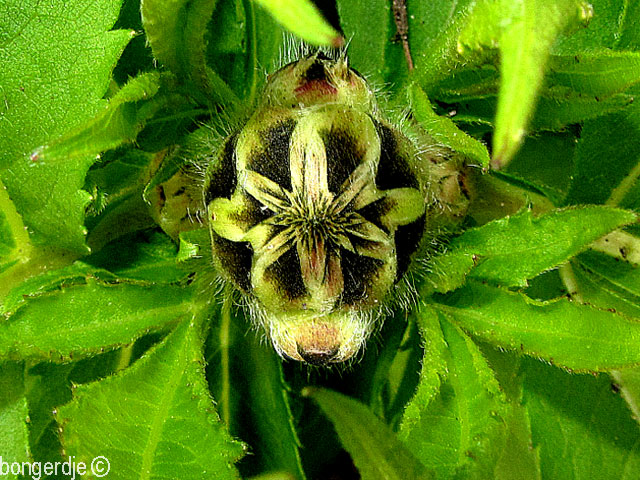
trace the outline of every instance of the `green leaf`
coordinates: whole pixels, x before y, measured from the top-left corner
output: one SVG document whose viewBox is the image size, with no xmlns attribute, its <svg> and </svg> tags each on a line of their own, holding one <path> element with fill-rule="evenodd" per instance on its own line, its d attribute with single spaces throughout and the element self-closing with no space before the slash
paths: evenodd
<svg viewBox="0 0 640 480">
<path fill-rule="evenodd" d="M 410 88 L 408 94 L 412 109 L 419 123 L 433 138 L 436 143 L 449 147 L 454 151 L 468 158 L 469 163 L 474 162 L 483 168 L 487 168 L 489 164 L 489 154 L 485 145 L 474 138 L 468 135 L 457 127 L 451 119 L 438 115 L 433 111 L 430 103 L 426 95 L 417 85 L 413 84 Z"/>
<path fill-rule="evenodd" d="M 407 406 L 400 437 L 421 461 L 436 471 L 438 478 L 452 478 L 456 473 L 463 478 L 489 478 L 500 453 L 505 436 L 504 417 L 507 411 L 505 401 L 491 369 L 473 341 L 457 327 L 442 319 L 437 327 L 438 315 L 433 311 L 426 311 L 419 318 L 423 331 L 423 337 L 427 343 L 424 360 L 435 360 L 436 366 L 423 366 L 420 383 L 415 397 Z M 431 339 L 435 328 L 441 329 L 440 338 Z M 444 341 L 449 350 L 444 349 Z"/>
<path fill-rule="evenodd" d="M 344 40 L 336 30 L 327 23 L 313 3 L 308 0 L 254 0 L 263 7 L 281 24 L 290 31 L 300 37 L 307 42 L 314 45 L 322 45 L 338 47 L 342 45 Z"/>
<path fill-rule="evenodd" d="M 173 72 L 182 81 L 188 86 L 193 85 L 195 89 L 189 90 L 191 94 L 206 106 L 213 99 L 225 103 L 233 103 L 238 100 L 229 86 L 222 81 L 216 73 L 207 67 L 206 58 L 205 32 L 216 4 L 216 0 L 177 0 L 169 2 L 162 0 L 143 0 L 141 4 L 142 21 L 148 41 L 156 58 Z"/>
<path fill-rule="evenodd" d="M 607 96 L 622 92 L 640 81 L 638 73 L 640 69 L 640 52 L 626 52 L 604 51 L 602 52 L 569 56 L 550 56 L 546 81 L 553 85 L 562 85 L 582 94 L 598 96 Z"/>
<path fill-rule="evenodd" d="M 427 469 L 395 435 L 390 428 L 369 411 L 366 406 L 350 398 L 336 392 L 320 388 L 308 387 L 303 390 L 302 394 L 313 399 L 332 422 L 341 442 L 352 458 L 363 480 L 375 480 L 383 478 L 390 480 L 426 480 L 434 477 L 432 472 Z"/>
<path fill-rule="evenodd" d="M 107 88 L 110 75 L 118 57 L 132 36 L 130 31 L 108 31 L 116 20 L 120 2 L 115 0 L 100 0 L 89 4 L 80 0 L 65 2 L 57 0 L 45 4 L 11 0 L 0 5 L 0 56 L 3 60 L 0 65 L 0 176 L 35 242 L 66 248 L 80 254 L 88 252 L 84 240 L 85 230 L 82 224 L 89 195 L 81 190 L 87 170 L 96 158 L 85 157 L 58 164 L 29 161 L 29 155 L 34 149 L 94 116 L 104 103 L 101 99 Z"/>
<path fill-rule="evenodd" d="M 24 389 L 24 365 L 20 363 L 4 362 L 0 364 L 0 432 L 2 432 L 2 442 L 0 442 L 0 458 L 10 465 L 15 462 L 30 462 L 31 455 L 30 450 L 27 425 L 29 414 Z M 2 477 L 13 480 L 19 477 L 3 470 Z"/>
<path fill-rule="evenodd" d="M 63 360 L 72 355 L 95 353 L 129 343 L 152 330 L 160 329 L 184 316 L 188 308 L 191 292 L 183 286 L 163 285 L 143 285 L 122 283 L 106 284 L 87 276 L 86 283 L 37 295 L 30 299 L 11 316 L 0 323 L 0 356 L 35 357 L 40 357 Z"/>
<path fill-rule="evenodd" d="M 453 261 L 458 258 L 468 258 L 473 255 L 478 265 L 468 274 L 473 278 L 487 280 L 503 285 L 525 286 L 528 279 L 562 263 L 586 248 L 594 241 L 618 227 L 635 221 L 635 215 L 626 211 L 593 206 L 575 209 L 557 210 L 534 218 L 530 210 L 523 211 L 513 216 L 493 221 L 481 227 L 468 230 L 451 242 L 449 250 L 444 256 Z M 436 259 L 440 264 L 446 259 Z"/>
<path fill-rule="evenodd" d="M 110 99 L 106 107 L 95 117 L 91 121 L 53 141 L 38 148 L 32 155 L 32 160 L 53 163 L 81 157 L 94 156 L 127 142 L 132 142 L 147 120 L 166 103 L 167 99 L 157 95 L 161 84 L 161 75 L 156 72 L 150 72 L 139 76 L 131 80 Z"/>
<path fill-rule="evenodd" d="M 212 328 L 209 340 L 209 350 L 206 354 L 208 366 L 207 375 L 223 421 L 227 424 L 232 435 L 242 439 L 250 445 L 251 455 L 244 458 L 238 466 L 243 476 L 255 475 L 263 472 L 272 471 L 286 472 L 290 479 L 305 479 L 299 452 L 299 444 L 290 407 L 288 388 L 283 377 L 281 360 L 270 345 L 266 345 L 254 331 L 247 332 L 250 327 L 242 316 L 242 312 L 232 310 L 233 299 L 226 297 L 220 314 L 216 316 L 219 323 Z"/>
<path fill-rule="evenodd" d="M 527 361 L 524 371 L 524 402 L 530 416 L 533 446 L 539 453 L 542 478 L 603 480 L 612 478 L 628 480 L 635 479 L 640 469 L 640 430 L 631 418 L 623 400 L 612 391 L 610 380 L 604 375 L 597 377 L 582 375 L 572 375 L 534 361 Z"/>
<path fill-rule="evenodd" d="M 541 0 L 519 0 L 515 2 L 508 0 L 489 0 L 476 7 L 467 27 L 461 34 L 459 41 L 463 47 L 468 46 L 476 49 L 483 45 L 491 47 L 498 46 L 501 54 L 500 65 L 501 81 L 499 98 L 496 116 L 496 127 L 493 138 L 492 167 L 499 168 L 508 164 L 520 146 L 533 113 L 537 96 L 541 86 L 550 49 L 557 37 L 564 31 L 567 26 L 590 18 L 591 12 L 587 5 L 578 0 L 558 0 L 552 3 Z"/>
<path fill-rule="evenodd" d="M 585 122 L 574 158 L 575 167 L 572 184 L 565 200 L 566 204 L 596 203 L 614 205 L 620 205 L 634 192 L 633 187 L 640 175 L 640 159 L 638 155 L 640 148 L 640 105 L 634 103 L 621 112 Z M 640 207 L 637 195 L 633 200 L 629 200 L 636 208 Z"/>
<path fill-rule="evenodd" d="M 640 364 L 640 324 L 615 313 L 562 299 L 543 302 L 533 300 L 522 294 L 469 281 L 466 286 L 448 295 L 436 297 L 439 302 L 434 307 L 471 334 L 501 348 L 519 351 L 571 370 L 599 372 Z"/>
<path fill-rule="evenodd" d="M 185 319 L 166 339 L 129 368 L 112 377 L 76 388 L 73 401 L 59 410 L 57 419 L 63 430 L 62 435 L 65 451 L 89 465 L 94 457 L 105 456 L 110 464 L 109 478 L 129 480 L 133 478 L 232 479 L 239 478 L 233 465 L 242 454 L 242 446 L 231 439 L 220 421 L 209 393 L 203 371 L 202 340 L 198 324 Z"/>
</svg>

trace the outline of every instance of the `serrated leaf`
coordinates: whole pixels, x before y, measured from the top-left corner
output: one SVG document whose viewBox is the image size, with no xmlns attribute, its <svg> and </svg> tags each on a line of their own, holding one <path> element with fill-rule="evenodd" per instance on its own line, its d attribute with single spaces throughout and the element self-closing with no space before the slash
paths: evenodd
<svg viewBox="0 0 640 480">
<path fill-rule="evenodd" d="M 523 399 L 531 420 L 533 447 L 539 451 L 542 478 L 585 480 L 608 480 L 613 478 L 627 480 L 636 479 L 640 470 L 640 430 L 632 420 L 622 399 L 612 391 L 611 383 L 607 376 L 572 375 L 534 361 L 528 361 L 524 370 L 524 390 Z"/>
<path fill-rule="evenodd" d="M 621 112 L 585 122 L 574 158 L 575 169 L 571 186 L 565 202 L 567 204 L 593 203 L 619 205 L 625 201 L 625 197 L 633 192 L 633 187 L 640 175 L 640 160 L 637 155 L 640 150 L 640 105 L 633 104 Z M 638 208 L 640 203 L 636 197 L 634 204 Z"/>
<path fill-rule="evenodd" d="M 26 393 L 29 415 L 29 441 L 34 461 L 45 462 L 63 462 L 62 449 L 58 435 L 58 427 L 54 417 L 57 407 L 72 400 L 72 389 L 74 384 L 94 381 L 113 373 L 120 357 L 120 351 L 113 351 L 87 359 L 64 364 L 40 363 L 32 367 L 25 376 Z M 63 478 L 58 476 L 53 477 L 43 476 L 43 478 Z"/>
<path fill-rule="evenodd" d="M 501 81 L 499 98 L 496 116 L 496 127 L 493 139 L 492 166 L 496 169 L 508 164 L 518 149 L 523 139 L 535 106 L 537 96 L 541 86 L 550 49 L 556 39 L 567 26 L 590 18 L 591 12 L 586 4 L 578 0 L 560 0 L 553 2 L 538 0 L 497 0 L 485 2 L 475 9 L 469 24 L 461 34 L 459 43 L 463 48 L 469 46 L 476 49 L 481 46 L 498 47 L 501 55 L 500 64 Z"/>
<path fill-rule="evenodd" d="M 521 352 L 571 370 L 597 372 L 640 364 L 640 323 L 631 321 L 616 313 L 569 301 L 565 298 L 543 302 L 534 300 L 522 294 L 481 284 L 474 281 L 468 281 L 466 286 L 450 294 L 436 297 L 438 302 L 434 307 L 465 330 L 497 347 Z"/>
<path fill-rule="evenodd" d="M 0 323 L 0 357 L 36 357 L 62 360 L 73 355 L 85 355 L 128 344 L 151 330 L 158 330 L 184 316 L 190 302 L 191 292 L 183 286 L 165 285 L 144 285 L 123 283 L 105 284 L 88 276 L 85 284 L 73 285 L 68 288 L 47 292 L 30 299 L 12 315 Z"/>
<path fill-rule="evenodd" d="M 200 325 L 185 319 L 166 339 L 132 366 L 116 375 L 95 383 L 80 386 L 75 390 L 73 402 L 59 409 L 57 419 L 63 429 L 62 438 L 66 452 L 89 465 L 94 457 L 105 456 L 110 464 L 109 478 L 130 480 L 134 478 L 235 479 L 239 477 L 233 465 L 242 454 L 242 446 L 231 439 L 219 419 L 208 391 L 203 372 L 202 340 L 199 335 Z M 117 413 L 126 411 L 126 416 Z"/>
<path fill-rule="evenodd" d="M 501 451 L 506 431 L 503 418 L 507 411 L 505 400 L 491 369 L 473 341 L 458 328 L 443 319 L 439 323 L 442 330 L 442 340 L 449 347 L 446 351 L 439 346 L 441 360 L 445 361 L 446 367 L 441 366 L 424 379 L 427 383 L 419 385 L 417 394 L 407 408 L 409 415 L 402 427 L 400 437 L 422 462 L 436 471 L 438 478 L 452 478 L 458 475 L 462 478 L 489 478 Z M 439 389 L 433 389 L 434 372 L 440 377 L 441 385 Z M 420 317 L 424 329 L 426 317 Z"/>
<path fill-rule="evenodd" d="M 311 1 L 307 0 L 256 0 L 256 2 L 269 11 L 272 16 L 281 24 L 290 31 L 300 37 L 307 42 L 314 45 L 323 45 L 337 47 L 343 45 L 343 40 L 339 33 L 325 20 L 319 11 Z"/>
<path fill-rule="evenodd" d="M 472 278 L 487 280 L 503 285 L 525 286 L 528 279 L 558 265 L 585 249 L 594 241 L 616 228 L 635 221 L 635 215 L 626 211 L 593 206 L 576 209 L 558 210 L 534 218 L 530 210 L 523 211 L 513 216 L 493 221 L 481 227 L 469 230 L 452 241 L 449 250 L 444 256 L 454 258 L 472 255 L 476 257 L 478 264 L 469 274 Z M 444 262 L 443 258 L 435 261 Z"/>
<path fill-rule="evenodd" d="M 103 110 L 90 121 L 74 130 L 38 148 L 31 156 L 32 161 L 40 161 L 48 163 L 53 163 L 61 161 L 68 161 L 77 157 L 85 157 L 94 156 L 127 142 L 132 142 L 147 120 L 167 102 L 168 98 L 163 95 L 157 96 L 161 83 L 161 75 L 157 72 L 150 72 L 139 76 L 131 80 L 111 98 Z"/>
<path fill-rule="evenodd" d="M 94 116 L 104 103 L 101 99 L 107 88 L 109 77 L 118 57 L 132 36 L 130 31 L 108 31 L 116 19 L 121 2 L 113 0 L 101 0 L 88 4 L 80 0 L 70 2 L 54 1 L 47 4 L 11 0 L 0 5 L 0 56 L 3 60 L 0 65 L 0 175 L 35 242 L 58 246 L 81 254 L 88 252 L 84 240 L 84 209 L 88 201 L 88 194 L 81 191 L 87 169 L 95 159 L 89 156 L 56 165 L 29 161 L 29 155 L 34 149 Z"/>
<path fill-rule="evenodd" d="M 396 436 L 391 429 L 368 410 L 366 406 L 357 401 L 336 392 L 319 388 L 308 387 L 303 390 L 303 395 L 312 398 L 321 408 L 333 424 L 342 444 L 350 454 L 363 480 L 377 480 L 383 478 L 391 480 L 426 480 L 434 477 L 432 472 L 426 468 Z"/>
<path fill-rule="evenodd" d="M 250 446 L 251 454 L 238 465 L 243 477 L 269 471 L 285 472 L 289 479 L 303 480 L 305 477 L 300 458 L 299 450 L 300 444 L 296 433 L 289 399 L 288 388 L 283 377 L 281 360 L 271 346 L 261 342 L 255 331 L 248 331 L 249 327 L 241 312 L 232 310 L 233 300 L 227 296 L 209 337 L 209 351 L 207 352 L 208 370 L 212 393 L 218 404 L 218 410 L 232 435 L 245 441 Z"/>
<path fill-rule="evenodd" d="M 435 142 L 449 147 L 454 151 L 466 157 L 469 163 L 473 162 L 483 168 L 487 168 L 489 164 L 489 154 L 486 147 L 479 141 L 468 135 L 457 127 L 451 119 L 437 115 L 432 109 L 431 105 L 425 93 L 417 85 L 413 84 L 409 89 L 408 95 L 416 118 L 419 123 L 433 138 Z"/>
<path fill-rule="evenodd" d="M 0 444 L 0 459 L 10 465 L 15 462 L 20 463 L 30 461 L 31 455 L 29 443 L 27 424 L 29 415 L 24 390 L 24 364 L 20 362 L 16 363 L 3 361 L 0 365 L 0 432 L 2 432 L 2 440 Z M 19 477 L 4 469 L 1 476 L 13 480 Z"/>
</svg>

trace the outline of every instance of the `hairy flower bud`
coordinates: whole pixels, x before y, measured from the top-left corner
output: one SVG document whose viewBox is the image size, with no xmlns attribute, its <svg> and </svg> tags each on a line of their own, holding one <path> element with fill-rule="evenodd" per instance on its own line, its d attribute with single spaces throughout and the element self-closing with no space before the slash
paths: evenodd
<svg viewBox="0 0 640 480">
<path fill-rule="evenodd" d="M 377 111 L 374 94 L 361 75 L 348 67 L 345 58 L 331 59 L 318 52 L 286 66 L 270 76 L 260 105 L 241 130 L 228 137 L 207 170 L 204 188 L 205 217 L 210 230 L 213 259 L 220 272 L 247 296 L 255 320 L 263 326 L 280 355 L 314 364 L 341 362 L 355 355 L 371 333 L 376 314 L 408 267 L 434 214 L 434 184 L 451 184 L 451 174 L 442 174 L 441 159 L 427 158 L 412 141 L 384 120 Z"/>
</svg>

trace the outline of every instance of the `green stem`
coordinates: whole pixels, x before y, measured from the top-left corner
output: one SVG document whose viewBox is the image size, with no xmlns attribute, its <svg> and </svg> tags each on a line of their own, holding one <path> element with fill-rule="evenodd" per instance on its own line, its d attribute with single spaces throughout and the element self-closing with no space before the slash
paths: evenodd
<svg viewBox="0 0 640 480">
<path fill-rule="evenodd" d="M 230 400 L 230 331 L 232 318 L 232 300 L 233 288 L 230 284 L 226 284 L 224 289 L 223 296 L 223 303 L 221 311 L 219 340 L 221 356 L 221 393 L 219 401 L 221 408 L 220 414 L 223 421 L 229 426 L 231 421 Z"/>
<path fill-rule="evenodd" d="M 623 201 L 625 197 L 633 187 L 637 181 L 640 176 L 640 161 L 631 171 L 620 183 L 612 192 L 609 198 L 604 205 L 616 207 Z"/>
<path fill-rule="evenodd" d="M 120 372 L 129 366 L 131 361 L 132 356 L 135 342 L 121 348 L 118 356 L 118 360 L 115 369 L 116 372 Z"/>
<path fill-rule="evenodd" d="M 584 302 L 582 295 L 579 290 L 579 286 L 576 279 L 570 262 L 567 262 L 559 267 L 559 272 L 561 279 L 567 290 L 569 296 L 574 300 L 580 303 Z"/>
</svg>

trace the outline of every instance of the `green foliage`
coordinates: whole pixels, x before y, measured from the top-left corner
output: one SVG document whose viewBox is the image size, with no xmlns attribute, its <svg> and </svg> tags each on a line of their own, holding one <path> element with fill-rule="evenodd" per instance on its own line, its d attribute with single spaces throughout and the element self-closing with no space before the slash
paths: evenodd
<svg viewBox="0 0 640 480">
<path fill-rule="evenodd" d="M 4 462 L 90 461 L 101 455 L 110 461 L 110 478 L 353 478 L 357 469 L 363 478 L 632 479 L 640 472 L 640 226 L 640 105 L 640 5 L 622 0 L 503 0 L 407 2 L 408 44 L 415 68 L 409 69 L 402 39 L 397 37 L 392 1 L 338 0 L 320 13 L 309 1 L 183 0 L 9 1 L 0 4 L 0 455 Z M 186 226 L 196 213 L 191 202 L 201 197 L 202 174 L 188 169 L 190 147 L 201 142 L 212 152 L 229 132 L 236 131 L 259 99 L 267 75 L 290 60 L 280 52 L 294 49 L 288 31 L 315 45 L 348 44 L 349 63 L 380 91 L 378 107 L 426 144 L 430 138 L 452 153 L 463 173 L 457 185 L 470 197 L 469 214 L 459 227 L 442 229 L 410 270 L 418 301 L 389 303 L 396 310 L 356 363 L 321 371 L 282 360 L 246 320 L 239 301 L 214 273 L 208 228 L 197 228 L 169 236 L 162 231 L 162 208 L 182 209 Z M 167 202 L 172 176 L 188 178 L 183 204 Z"/>
</svg>

